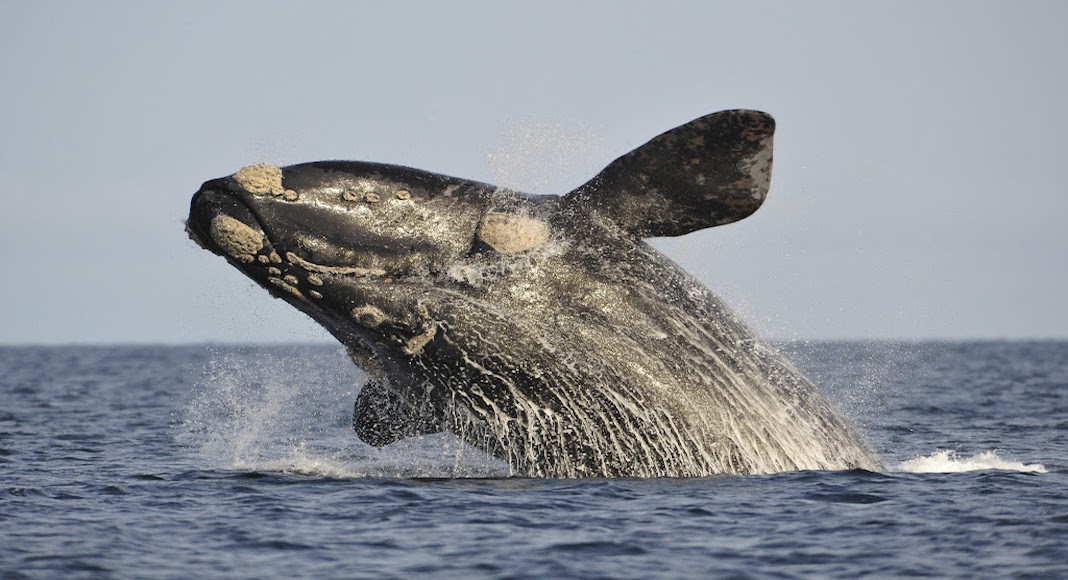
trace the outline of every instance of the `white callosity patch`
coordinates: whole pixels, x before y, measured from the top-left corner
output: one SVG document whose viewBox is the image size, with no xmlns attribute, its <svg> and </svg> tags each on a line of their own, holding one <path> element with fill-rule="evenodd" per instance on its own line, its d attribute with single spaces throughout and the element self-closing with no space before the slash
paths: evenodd
<svg viewBox="0 0 1068 580">
<path fill-rule="evenodd" d="M 388 316 L 380 309 L 372 305 L 362 305 L 352 309 L 351 316 L 358 322 L 366 326 L 373 328 L 379 326 L 388 319 Z"/>
<path fill-rule="evenodd" d="M 214 217 L 210 225 L 210 235 L 217 245 L 230 256 L 242 262 L 252 262 L 256 253 L 263 249 L 264 241 L 262 233 L 238 220 L 222 213 Z"/>
<path fill-rule="evenodd" d="M 419 354 L 426 345 L 436 336 L 437 328 L 435 325 L 431 325 L 422 333 L 414 336 L 409 340 L 407 342 L 404 348 L 405 353 L 412 356 Z"/>
<path fill-rule="evenodd" d="M 282 172 L 279 167 L 265 164 L 258 164 L 245 167 L 235 173 L 233 178 L 242 188 L 251 193 L 262 195 L 284 195 L 284 190 L 282 183 Z"/>
<path fill-rule="evenodd" d="M 286 257 L 289 262 L 310 272 L 316 272 L 324 274 L 365 276 L 381 276 L 385 274 L 385 270 L 374 268 L 366 268 L 351 266 L 328 266 L 315 263 L 304 259 L 295 253 L 289 252 Z M 322 279 L 315 275 L 315 282 L 309 276 L 309 282 L 315 285 L 322 285 Z"/>
<path fill-rule="evenodd" d="M 418 304 L 417 309 L 422 320 L 424 330 L 420 333 L 413 336 L 407 342 L 404 348 L 404 352 L 410 356 L 415 356 L 422 352 L 423 348 L 437 335 L 437 326 L 431 319 L 428 309 L 422 304 Z"/>
<path fill-rule="evenodd" d="M 305 300 L 305 298 L 303 294 L 297 287 L 286 280 L 274 277 L 268 277 L 268 281 L 276 286 L 298 298 L 298 299 Z M 287 280 L 293 276 L 287 276 Z"/>
<path fill-rule="evenodd" d="M 522 252 L 538 246 L 542 244 L 549 239 L 549 228 L 545 222 L 537 219 L 516 215 L 494 212 L 489 212 L 485 216 L 478 232 L 479 238 L 497 251 L 506 254 L 512 254 Z"/>
<path fill-rule="evenodd" d="M 300 198 L 296 191 L 284 189 L 282 181 L 282 169 L 276 166 L 265 164 L 256 164 L 241 169 L 231 177 L 245 190 L 255 195 L 269 195 L 282 197 L 288 201 L 294 201 Z"/>
</svg>

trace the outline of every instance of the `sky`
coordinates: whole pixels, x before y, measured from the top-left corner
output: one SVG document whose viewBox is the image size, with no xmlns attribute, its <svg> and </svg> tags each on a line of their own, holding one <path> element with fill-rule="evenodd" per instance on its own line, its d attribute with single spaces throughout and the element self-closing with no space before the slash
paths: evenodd
<svg viewBox="0 0 1068 580">
<path fill-rule="evenodd" d="M 1056 2 L 371 2 L 40 2 L 1 0 L 0 13 L 0 245 L 5 256 L 0 296 L 0 343 L 171 343 L 330 340 L 318 326 L 188 239 L 182 229 L 190 197 L 203 182 L 257 162 L 288 164 L 327 158 L 395 163 L 540 193 L 565 193 L 650 137 L 705 114 L 728 108 L 763 109 L 777 118 L 773 183 L 765 206 L 742 222 L 652 243 L 732 304 L 761 334 L 776 339 L 1068 338 L 1068 197 L 1063 178 L 1068 142 L 1068 3 Z"/>
</svg>

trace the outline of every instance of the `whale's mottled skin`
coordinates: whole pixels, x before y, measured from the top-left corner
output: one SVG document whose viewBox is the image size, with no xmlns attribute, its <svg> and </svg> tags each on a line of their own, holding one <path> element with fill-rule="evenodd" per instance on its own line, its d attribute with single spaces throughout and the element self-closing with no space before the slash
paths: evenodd
<svg viewBox="0 0 1068 580">
<path fill-rule="evenodd" d="M 763 473 L 803 469 L 879 469 L 878 459 L 809 382 L 771 348 L 757 338 L 727 306 L 681 268 L 643 242 L 641 238 L 678 235 L 743 219 L 762 205 L 770 182 L 774 120 L 763 112 L 736 110 L 709 115 L 668 131 L 610 164 L 590 181 L 563 197 L 516 194 L 484 184 L 393 165 L 334 161 L 279 167 L 256 165 L 204 184 L 193 198 L 187 228 L 192 238 L 330 330 L 371 378 L 355 402 L 354 425 L 359 438 L 375 446 L 418 434 L 448 430 L 507 462 L 517 474 L 552 477 L 617 476 L 700 476 L 718 473 Z"/>
</svg>

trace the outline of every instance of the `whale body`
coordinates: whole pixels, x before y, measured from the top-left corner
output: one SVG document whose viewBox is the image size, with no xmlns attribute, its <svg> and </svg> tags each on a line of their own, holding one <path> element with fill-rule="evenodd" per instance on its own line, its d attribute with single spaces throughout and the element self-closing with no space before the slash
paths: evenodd
<svg viewBox="0 0 1068 580">
<path fill-rule="evenodd" d="M 476 182 L 378 162 L 325 161 L 282 167 L 258 164 L 204 184 L 192 199 L 187 231 L 203 247 L 220 255 L 267 290 L 315 319 L 340 341 L 369 378 L 355 401 L 353 424 L 359 438 L 377 447 L 408 437 L 447 430 L 508 463 L 513 473 L 536 477 L 699 476 L 721 473 L 753 474 L 797 470 L 880 469 L 878 458 L 816 388 L 774 349 L 758 338 L 720 299 L 680 267 L 645 243 L 642 238 L 680 235 L 741 220 L 762 205 L 770 184 L 774 120 L 764 112 L 736 110 L 707 115 L 664 133 L 608 165 L 599 175 L 564 196 L 527 195 Z"/>
</svg>

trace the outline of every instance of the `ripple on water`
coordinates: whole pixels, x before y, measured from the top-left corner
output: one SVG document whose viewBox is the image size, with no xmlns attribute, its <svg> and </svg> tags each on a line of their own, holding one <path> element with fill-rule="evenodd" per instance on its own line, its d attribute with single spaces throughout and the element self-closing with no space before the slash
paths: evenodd
<svg viewBox="0 0 1068 580">
<path fill-rule="evenodd" d="M 607 541 L 579 541 L 577 542 L 562 542 L 550 545 L 544 550 L 548 553 L 554 552 L 596 556 L 620 556 L 641 555 L 648 552 L 645 548 L 638 544 Z"/>
</svg>

